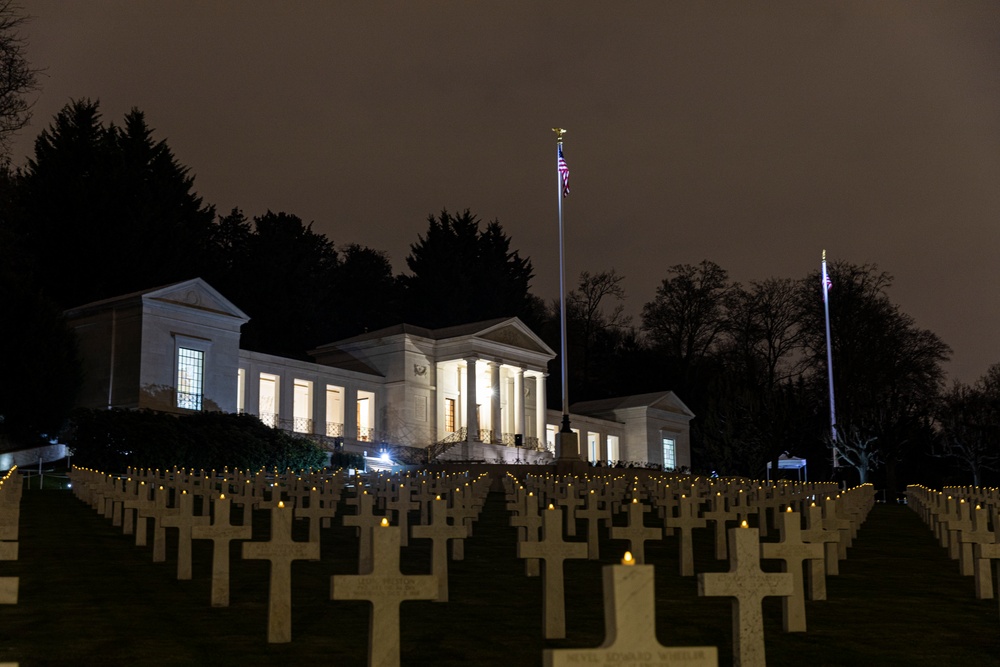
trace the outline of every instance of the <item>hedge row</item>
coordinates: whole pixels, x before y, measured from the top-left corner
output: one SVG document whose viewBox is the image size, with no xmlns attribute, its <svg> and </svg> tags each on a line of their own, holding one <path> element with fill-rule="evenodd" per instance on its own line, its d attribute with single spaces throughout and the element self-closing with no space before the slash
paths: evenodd
<svg viewBox="0 0 1000 667">
<path fill-rule="evenodd" d="M 319 468 L 325 463 L 326 455 L 319 445 L 312 440 L 269 427 L 253 415 L 206 412 L 183 416 L 178 416 L 144 410 L 88 409 L 74 412 L 67 441 L 72 450 L 74 464 L 106 471 L 124 471 L 128 466 L 164 469 L 174 467 L 220 470 L 224 467 L 252 470 L 263 468 L 294 469 Z"/>
</svg>

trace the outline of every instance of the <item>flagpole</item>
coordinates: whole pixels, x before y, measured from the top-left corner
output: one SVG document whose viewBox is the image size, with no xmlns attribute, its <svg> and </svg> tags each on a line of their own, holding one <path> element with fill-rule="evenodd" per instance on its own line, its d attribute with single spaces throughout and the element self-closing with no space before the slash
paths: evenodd
<svg viewBox="0 0 1000 667">
<path fill-rule="evenodd" d="M 568 191 L 563 173 L 563 166 L 564 160 L 562 154 L 563 136 L 567 131 L 562 128 L 552 128 L 557 137 L 557 191 L 559 242 L 559 279 L 560 301 L 560 322 L 562 407 L 562 416 L 561 433 L 571 433 L 569 412 L 568 385 L 568 372 L 567 317 L 565 279 L 565 262 L 563 212 L 563 199 Z"/>
<path fill-rule="evenodd" d="M 833 449 L 833 468 L 839 467 L 839 455 L 837 445 L 838 438 L 837 434 L 832 363 L 831 332 L 829 310 L 829 295 L 830 281 L 827 269 L 825 248 L 822 252 L 822 265 L 821 278 L 824 305 L 827 363 L 831 433 Z"/>
</svg>

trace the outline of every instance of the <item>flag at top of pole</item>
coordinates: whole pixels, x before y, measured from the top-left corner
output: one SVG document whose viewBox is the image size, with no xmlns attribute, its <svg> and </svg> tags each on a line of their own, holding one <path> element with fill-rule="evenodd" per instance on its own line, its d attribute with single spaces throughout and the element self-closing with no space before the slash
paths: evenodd
<svg viewBox="0 0 1000 667">
<path fill-rule="evenodd" d="M 826 259 L 824 249 L 822 259 L 822 289 L 824 302 L 827 302 L 829 292 L 832 287 L 832 281 L 827 270 Z"/>
<path fill-rule="evenodd" d="M 562 196 L 567 197 L 570 191 L 569 184 L 569 169 L 565 159 L 562 145 L 561 142 L 558 146 L 558 158 L 557 163 L 558 167 L 558 171 L 561 177 L 562 185 Z"/>
<path fill-rule="evenodd" d="M 570 426 L 569 407 L 567 345 L 567 329 L 564 238 L 563 213 L 563 199 L 570 193 L 568 184 L 569 172 L 563 153 L 563 136 L 567 131 L 562 128 L 552 128 L 556 134 L 557 146 L 557 196 L 559 239 L 559 282 L 560 304 L 560 347 L 563 419 L 560 431 L 566 434 L 572 433 Z M 562 459 L 562 452 L 556 454 Z"/>
<path fill-rule="evenodd" d="M 827 359 L 829 402 L 831 437 L 833 448 L 833 468 L 839 467 L 839 454 L 837 446 L 838 437 L 834 393 L 834 387 L 832 361 L 832 348 L 828 293 L 833 284 L 828 274 L 825 248 L 822 253 L 821 270 L 821 287 L 823 294 L 825 322 L 826 353 Z"/>
</svg>

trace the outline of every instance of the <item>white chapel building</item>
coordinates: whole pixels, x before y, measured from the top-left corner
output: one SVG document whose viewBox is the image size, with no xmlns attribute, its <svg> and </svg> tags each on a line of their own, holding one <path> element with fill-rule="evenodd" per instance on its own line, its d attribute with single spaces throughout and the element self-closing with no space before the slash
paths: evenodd
<svg viewBox="0 0 1000 667">
<path fill-rule="evenodd" d="M 272 427 L 284 429 L 356 451 L 377 450 L 381 445 L 427 449 L 431 460 L 550 462 L 562 414 L 545 404 L 547 368 L 557 354 L 517 318 L 504 318 L 433 330 L 402 324 L 324 345 L 310 352 L 309 362 L 240 349 L 240 328 L 250 318 L 202 279 L 196 279 L 92 303 L 65 311 L 68 323 L 75 331 L 84 368 L 84 384 L 79 402 L 82 407 L 149 409 L 180 414 L 208 410 L 251 413 Z M 626 462 L 658 465 L 670 470 L 691 466 L 689 424 L 694 415 L 672 391 L 572 404 L 570 423 L 579 436 L 581 457 L 595 464 Z"/>
</svg>

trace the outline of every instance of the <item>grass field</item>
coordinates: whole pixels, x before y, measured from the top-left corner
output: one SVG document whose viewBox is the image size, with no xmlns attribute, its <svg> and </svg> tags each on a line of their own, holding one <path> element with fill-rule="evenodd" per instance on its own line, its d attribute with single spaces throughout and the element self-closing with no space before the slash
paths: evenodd
<svg viewBox="0 0 1000 667">
<path fill-rule="evenodd" d="M 141 548 L 67 491 L 29 490 L 22 500 L 19 561 L 0 563 L 0 576 L 20 576 L 20 603 L 0 608 L 0 660 L 35 665 L 210 665 L 214 667 L 301 664 L 366 665 L 369 606 L 364 602 L 329 601 L 330 575 L 356 573 L 357 546 L 351 530 L 339 526 L 323 531 L 322 560 L 293 564 L 293 642 L 270 646 L 266 641 L 268 563 L 240 560 L 238 543 L 233 544 L 231 607 L 209 607 L 211 542 L 195 541 L 193 581 L 176 582 L 176 534 L 168 529 L 168 562 L 152 563 L 150 547 Z M 964 578 L 915 513 L 904 506 L 876 505 L 837 576 L 828 579 L 828 601 L 807 603 L 808 633 L 783 634 L 778 598 L 765 601 L 765 626 L 768 666 L 942 665 L 987 665 L 1000 663 L 1000 613 L 997 600 L 975 600 L 971 578 Z M 618 561 L 626 545 L 604 539 L 601 561 L 567 561 L 567 639 L 544 641 L 541 631 L 541 580 L 524 576 L 524 563 L 516 558 L 516 530 L 509 528 L 502 495 L 492 493 L 466 547 L 466 560 L 450 563 L 450 603 L 408 601 L 401 608 L 403 666 L 539 666 L 544 648 L 597 646 L 604 638 L 600 566 Z M 656 565 L 657 633 L 661 644 L 680 646 L 718 645 L 721 666 L 732 664 L 730 601 L 724 598 L 698 598 L 696 578 L 678 576 L 677 538 L 647 543 L 647 561 Z M 404 573 L 429 572 L 430 541 L 413 540 L 401 557 Z M 710 531 L 696 531 L 695 565 L 698 572 L 728 569 L 712 557 Z M 254 539 L 268 539 L 267 513 L 255 513 Z M 296 539 L 306 540 L 306 523 L 296 522 Z"/>
</svg>

